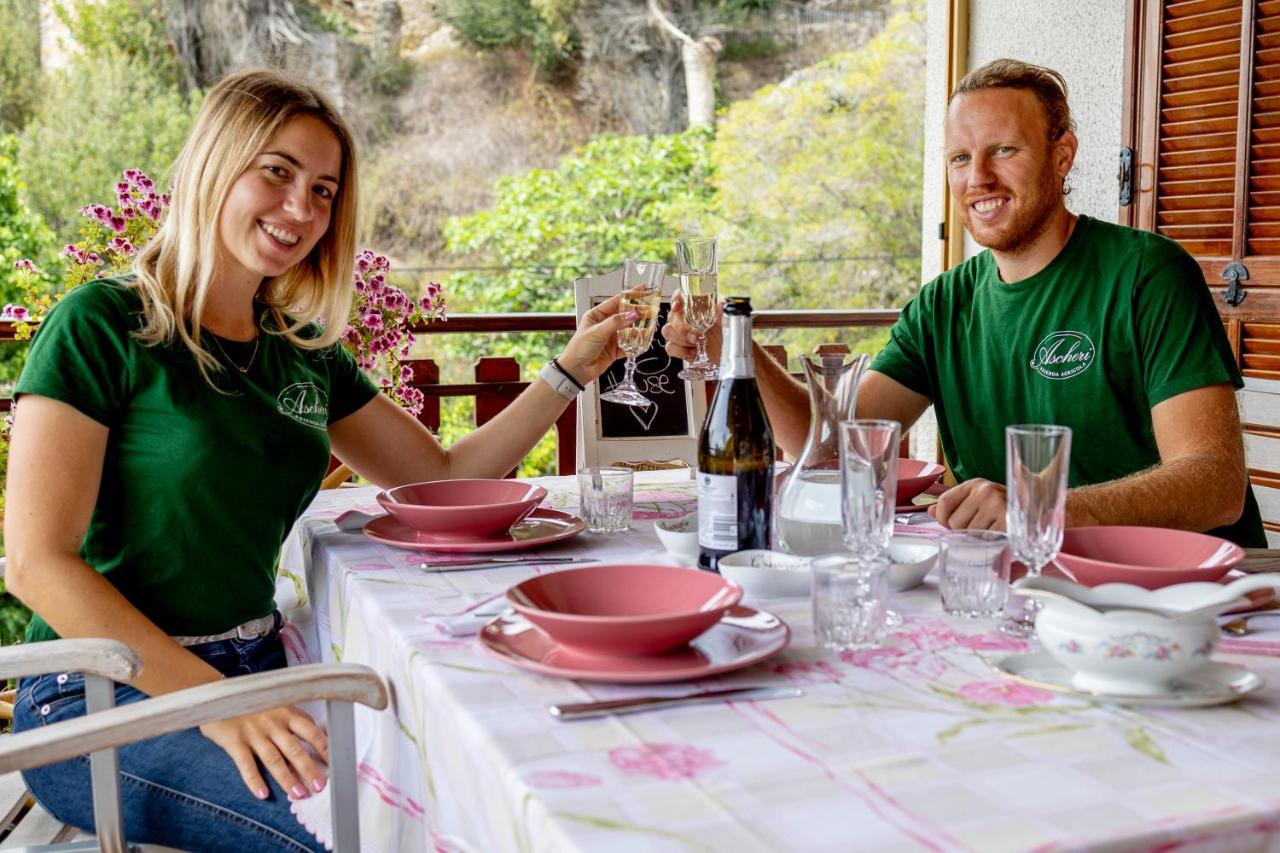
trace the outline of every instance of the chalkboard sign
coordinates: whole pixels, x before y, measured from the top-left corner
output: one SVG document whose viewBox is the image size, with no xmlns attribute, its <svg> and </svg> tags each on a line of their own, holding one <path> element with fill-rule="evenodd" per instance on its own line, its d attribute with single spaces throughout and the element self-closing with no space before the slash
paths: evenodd
<svg viewBox="0 0 1280 853">
<path fill-rule="evenodd" d="M 638 360 L 634 380 L 641 393 L 653 401 L 654 406 L 640 407 L 598 401 L 600 438 L 685 437 L 691 432 L 685 382 L 678 377 L 684 361 L 667 355 L 661 329 L 667 318 L 669 303 L 665 301 L 660 304 L 657 326 L 651 346 Z M 619 359 L 598 379 L 600 390 L 607 391 L 622 381 L 625 374 L 625 359 Z"/>
</svg>

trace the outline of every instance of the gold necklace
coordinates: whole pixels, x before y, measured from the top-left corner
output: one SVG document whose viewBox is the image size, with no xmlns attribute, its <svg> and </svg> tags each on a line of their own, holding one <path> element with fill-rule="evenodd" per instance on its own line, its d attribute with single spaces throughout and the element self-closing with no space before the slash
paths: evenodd
<svg viewBox="0 0 1280 853">
<path fill-rule="evenodd" d="M 247 374 L 254 362 L 258 353 L 261 337 L 260 331 L 254 338 L 254 346 L 247 363 L 243 366 L 236 362 L 225 349 L 217 335 L 211 334 L 216 346 L 223 355 L 227 362 L 243 374 Z"/>
</svg>

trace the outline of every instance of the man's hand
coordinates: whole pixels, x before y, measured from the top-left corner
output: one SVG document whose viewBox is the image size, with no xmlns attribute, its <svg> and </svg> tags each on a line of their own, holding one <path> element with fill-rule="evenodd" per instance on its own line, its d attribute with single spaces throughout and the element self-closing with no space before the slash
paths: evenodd
<svg viewBox="0 0 1280 853">
<path fill-rule="evenodd" d="M 678 291 L 672 296 L 666 324 L 662 328 L 661 332 L 666 342 L 665 351 L 669 356 L 691 362 L 696 358 L 698 333 L 693 330 L 687 322 L 683 311 L 682 296 Z M 706 336 L 706 347 L 709 359 L 714 363 L 719 363 L 722 337 L 720 319 L 723 308 L 723 302 L 719 302 L 716 309 L 716 318 Z"/>
<path fill-rule="evenodd" d="M 939 522 L 950 529 L 988 529 L 1005 530 L 1006 494 L 1005 487 L 984 479 L 976 478 L 964 482 L 946 491 L 928 511 Z"/>
<path fill-rule="evenodd" d="M 326 734 L 309 715 L 295 707 L 285 707 L 207 724 L 199 728 L 203 734 L 226 751 L 233 761 L 250 792 L 259 799 L 267 799 L 269 790 L 260 773 L 259 762 L 292 798 L 299 799 L 324 789 L 327 779 L 325 765 L 328 759 Z M 304 744 L 310 747 L 319 758 L 313 757 Z"/>
</svg>

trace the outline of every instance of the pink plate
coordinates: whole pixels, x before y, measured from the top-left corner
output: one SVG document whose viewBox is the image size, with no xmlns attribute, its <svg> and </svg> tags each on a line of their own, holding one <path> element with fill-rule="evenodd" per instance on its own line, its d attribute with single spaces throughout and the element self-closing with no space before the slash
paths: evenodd
<svg viewBox="0 0 1280 853">
<path fill-rule="evenodd" d="M 924 511 L 946 492 L 950 488 L 938 480 L 919 492 L 909 501 L 900 502 L 895 509 L 895 513 L 906 513 Z M 915 501 L 923 495 L 934 498 L 920 504 Z"/>
<path fill-rule="evenodd" d="M 513 608 L 563 647 L 594 655 L 615 656 L 657 655 L 682 646 L 718 622 L 743 597 L 741 587 L 715 573 L 668 566 L 640 564 L 615 564 L 562 570 L 528 579 L 510 588 L 505 595 Z"/>
<path fill-rule="evenodd" d="M 651 683 L 701 679 L 752 665 L 773 656 L 787 646 L 791 633 L 785 622 L 770 613 L 739 605 L 734 607 L 716 624 L 684 647 L 663 655 L 632 657 L 608 657 L 575 652 L 558 645 L 519 614 L 507 613 L 492 620 L 480 631 L 479 642 L 488 652 L 515 666 L 542 674 L 579 680 L 627 683 Z"/>
<path fill-rule="evenodd" d="M 899 506 L 909 504 L 918 495 L 935 484 L 943 474 L 945 468 L 940 464 L 909 458 L 899 458 L 897 474 L 897 497 L 896 501 Z"/>
<path fill-rule="evenodd" d="M 1182 530 L 1129 526 L 1101 526 L 1068 529 L 1055 562 L 1078 582 L 1087 586 L 1116 582 L 1133 584 L 1149 590 L 1180 583 L 1217 580 L 1241 562 L 1245 553 L 1239 546 L 1216 537 Z"/>
<path fill-rule="evenodd" d="M 364 534 L 375 542 L 416 551 L 427 551 L 439 553 L 493 553 L 533 549 L 574 537 L 586 528 L 585 522 L 577 516 L 553 509 L 539 508 L 504 532 L 495 536 L 466 539 L 441 539 L 402 523 L 391 516 L 379 516 L 364 524 Z"/>
<path fill-rule="evenodd" d="M 434 481 L 398 486 L 379 494 L 376 499 L 383 509 L 402 523 L 430 534 L 438 539 L 465 541 L 499 534 L 528 515 L 547 496 L 546 488 L 525 481 L 484 479 L 459 479 Z"/>
</svg>

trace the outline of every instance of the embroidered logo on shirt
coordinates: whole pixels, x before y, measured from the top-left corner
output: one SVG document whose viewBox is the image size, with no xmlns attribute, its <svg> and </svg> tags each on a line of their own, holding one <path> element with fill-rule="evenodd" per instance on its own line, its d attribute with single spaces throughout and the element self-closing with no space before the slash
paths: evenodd
<svg viewBox="0 0 1280 853">
<path fill-rule="evenodd" d="M 1067 379 L 1081 374 L 1091 366 L 1096 357 L 1096 349 L 1090 338 L 1085 334 L 1073 331 L 1057 331 L 1048 335 L 1037 345 L 1030 363 L 1030 367 L 1044 377 L 1053 380 Z"/>
<path fill-rule="evenodd" d="M 277 411 L 304 425 L 318 429 L 326 429 L 328 420 L 328 404 L 326 392 L 310 382 L 302 382 L 288 386 L 277 396 Z"/>
</svg>

